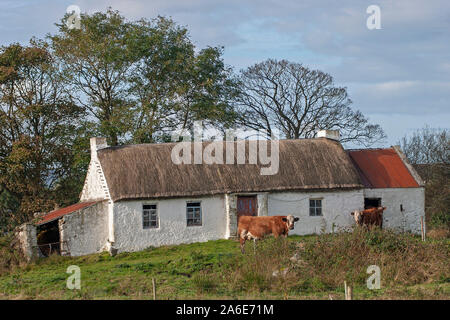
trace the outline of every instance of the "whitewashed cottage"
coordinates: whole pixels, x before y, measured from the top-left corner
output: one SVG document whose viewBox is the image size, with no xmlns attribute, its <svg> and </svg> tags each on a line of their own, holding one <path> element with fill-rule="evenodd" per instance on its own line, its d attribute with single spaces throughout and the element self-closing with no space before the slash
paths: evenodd
<svg viewBox="0 0 450 320">
<path fill-rule="evenodd" d="M 104 138 L 91 138 L 91 160 L 79 203 L 45 214 L 37 223 L 23 226 L 20 235 L 30 256 L 37 245 L 41 248 L 40 254 L 55 250 L 63 254 L 78 256 L 104 251 L 112 253 L 141 250 L 147 247 L 231 238 L 236 236 L 237 220 L 240 215 L 295 215 L 301 218 L 291 233 L 301 235 L 334 231 L 354 224 L 351 211 L 379 205 L 387 207 L 383 219 L 383 227 L 399 229 L 403 231 L 420 232 L 420 220 L 424 215 L 424 185 L 418 174 L 407 161 L 398 147 L 379 149 L 345 150 L 340 143 L 338 131 L 321 131 L 316 139 L 279 140 L 279 169 L 276 175 L 260 175 L 261 164 L 176 164 L 171 161 L 171 153 L 175 143 L 130 145 L 109 147 Z M 36 225 L 38 232 L 45 231 L 53 234 L 51 240 L 36 240 Z M 213 143 L 225 142 L 204 142 L 203 146 Z"/>
</svg>

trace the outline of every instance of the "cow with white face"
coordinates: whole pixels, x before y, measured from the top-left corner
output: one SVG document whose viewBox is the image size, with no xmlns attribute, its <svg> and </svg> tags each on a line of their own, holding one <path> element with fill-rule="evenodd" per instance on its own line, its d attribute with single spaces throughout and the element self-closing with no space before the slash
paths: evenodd
<svg viewBox="0 0 450 320">
<path fill-rule="evenodd" d="M 294 215 L 289 215 L 284 218 L 282 218 L 282 221 L 286 223 L 286 226 L 288 230 L 293 230 L 294 228 L 294 223 L 298 221 L 300 219 L 297 217 L 292 216 Z"/>
<path fill-rule="evenodd" d="M 356 211 L 351 212 L 351 216 L 352 215 L 354 219 L 356 224 L 361 226 L 363 223 L 363 212 L 358 210 L 354 210 Z"/>
<path fill-rule="evenodd" d="M 377 226 L 381 228 L 382 228 L 383 220 L 383 211 L 386 210 L 386 207 L 371 207 L 373 208 L 369 208 L 362 211 L 355 211 L 351 212 L 351 215 L 353 215 L 355 220 L 356 224 L 362 226 Z"/>
<path fill-rule="evenodd" d="M 282 236 L 287 237 L 290 230 L 294 230 L 294 224 L 300 219 L 291 215 L 286 216 L 243 216 L 239 218 L 238 227 L 238 231 L 241 247 L 241 251 L 244 252 L 244 247 L 246 240 L 251 240 L 256 241 L 261 239 L 268 235 L 272 235 L 277 238 L 277 237 Z"/>
</svg>

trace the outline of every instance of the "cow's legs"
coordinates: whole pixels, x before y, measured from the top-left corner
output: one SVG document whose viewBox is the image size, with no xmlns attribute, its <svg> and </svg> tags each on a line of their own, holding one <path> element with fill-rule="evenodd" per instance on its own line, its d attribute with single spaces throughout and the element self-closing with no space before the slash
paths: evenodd
<svg viewBox="0 0 450 320">
<path fill-rule="evenodd" d="M 245 252 L 245 248 L 244 250 L 246 239 L 241 237 L 240 238 L 240 245 L 241 251 L 244 255 Z"/>
<path fill-rule="evenodd" d="M 241 251 L 244 255 L 245 251 L 245 243 L 247 239 L 247 230 L 242 230 L 239 234 L 240 243 Z"/>
</svg>

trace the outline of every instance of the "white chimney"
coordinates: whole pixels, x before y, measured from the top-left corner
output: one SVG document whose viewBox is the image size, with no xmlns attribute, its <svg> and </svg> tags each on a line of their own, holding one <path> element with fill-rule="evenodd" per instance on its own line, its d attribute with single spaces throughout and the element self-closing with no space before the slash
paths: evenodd
<svg viewBox="0 0 450 320">
<path fill-rule="evenodd" d="M 92 158 L 93 156 L 96 157 L 97 153 L 98 150 L 103 149 L 108 147 L 108 145 L 106 139 L 107 138 L 99 137 L 92 137 L 94 138 L 90 138 L 91 157 Z"/>
<path fill-rule="evenodd" d="M 319 130 L 317 133 L 317 137 L 320 138 L 326 138 L 331 139 L 336 141 L 340 141 L 340 134 L 339 130 Z"/>
</svg>

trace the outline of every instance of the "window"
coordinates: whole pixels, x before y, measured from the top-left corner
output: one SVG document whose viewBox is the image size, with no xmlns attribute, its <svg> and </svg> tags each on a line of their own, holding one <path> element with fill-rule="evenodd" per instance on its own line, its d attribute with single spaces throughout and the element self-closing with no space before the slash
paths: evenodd
<svg viewBox="0 0 450 320">
<path fill-rule="evenodd" d="M 202 224 L 201 203 L 199 202 L 189 202 L 186 207 L 187 211 L 186 210 L 187 218 L 187 226 L 201 226 Z"/>
<path fill-rule="evenodd" d="M 322 216 L 322 200 L 320 199 L 310 199 L 310 216 Z"/>
<path fill-rule="evenodd" d="M 155 205 L 143 205 L 143 228 L 145 229 L 154 228 L 158 228 L 159 226 L 159 222 L 157 210 L 157 206 Z"/>
</svg>

